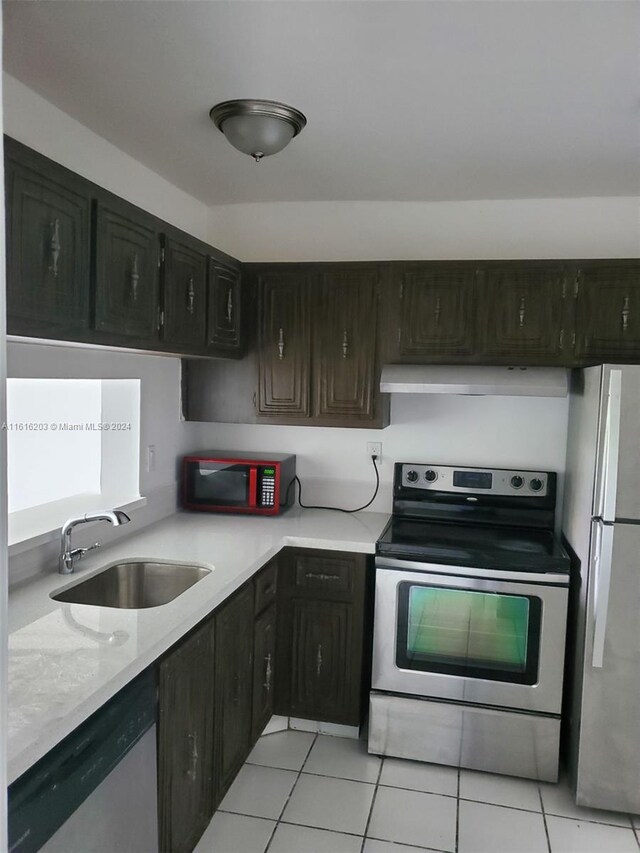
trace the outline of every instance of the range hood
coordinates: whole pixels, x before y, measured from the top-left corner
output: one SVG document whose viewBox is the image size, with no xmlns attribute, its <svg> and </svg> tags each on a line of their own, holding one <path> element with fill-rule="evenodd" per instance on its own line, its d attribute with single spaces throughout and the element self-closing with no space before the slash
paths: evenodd
<svg viewBox="0 0 640 853">
<path fill-rule="evenodd" d="M 387 393 L 522 396 L 553 397 L 564 397 L 568 395 L 569 381 L 569 372 L 566 368 L 544 367 L 461 366 L 418 365 L 412 364 L 387 364 L 382 369 L 380 390 Z"/>
</svg>

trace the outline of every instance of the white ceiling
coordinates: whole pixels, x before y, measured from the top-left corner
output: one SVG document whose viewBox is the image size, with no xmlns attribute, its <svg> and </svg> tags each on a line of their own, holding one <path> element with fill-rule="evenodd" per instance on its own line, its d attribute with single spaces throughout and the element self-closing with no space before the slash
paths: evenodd
<svg viewBox="0 0 640 853">
<path fill-rule="evenodd" d="M 308 2 L 159 0 L 14 2 L 4 2 L 4 69 L 87 126 L 207 204 L 261 201 L 354 200 L 450 200 L 635 195 L 639 193 L 640 4 L 636 2 L 490 1 L 407 2 L 403 0 Z M 257 165 L 233 149 L 211 123 L 207 112 L 216 102 L 239 96 L 287 101 L 307 114 L 308 126 L 283 152 Z"/>
</svg>

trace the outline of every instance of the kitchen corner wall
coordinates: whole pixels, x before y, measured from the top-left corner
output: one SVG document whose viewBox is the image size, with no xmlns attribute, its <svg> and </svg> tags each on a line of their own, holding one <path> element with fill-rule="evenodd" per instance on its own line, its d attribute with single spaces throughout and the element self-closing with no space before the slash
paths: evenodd
<svg viewBox="0 0 640 853">
<path fill-rule="evenodd" d="M 389 512 L 391 508 L 393 462 L 400 461 L 478 466 L 529 468 L 564 472 L 568 415 L 568 398 L 497 397 L 399 394 L 392 396 L 391 424 L 384 430 L 370 430 L 234 424 L 191 424 L 191 435 L 195 448 L 288 452 L 297 454 L 297 471 L 302 481 L 304 502 L 337 505 L 349 509 L 364 504 L 374 492 L 375 476 L 365 448 L 368 441 L 382 442 L 381 487 L 371 511 Z"/>
</svg>

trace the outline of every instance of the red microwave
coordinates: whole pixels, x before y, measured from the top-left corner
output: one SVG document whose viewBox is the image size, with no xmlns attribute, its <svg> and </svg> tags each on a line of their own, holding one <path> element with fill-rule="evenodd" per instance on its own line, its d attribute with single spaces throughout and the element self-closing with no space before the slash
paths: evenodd
<svg viewBox="0 0 640 853">
<path fill-rule="evenodd" d="M 183 457 L 182 486 L 182 502 L 185 509 L 201 511 L 244 513 L 263 515 L 278 515 L 294 502 L 295 455 L 270 454 L 264 455 L 247 452 L 223 451 L 205 451 Z"/>
</svg>

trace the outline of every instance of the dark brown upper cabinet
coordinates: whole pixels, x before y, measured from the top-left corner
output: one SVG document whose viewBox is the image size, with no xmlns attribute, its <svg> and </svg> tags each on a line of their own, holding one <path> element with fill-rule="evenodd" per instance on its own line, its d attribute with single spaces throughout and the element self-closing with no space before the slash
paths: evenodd
<svg viewBox="0 0 640 853">
<path fill-rule="evenodd" d="M 313 382 L 315 389 L 315 417 L 340 418 L 372 420 L 376 396 L 376 377 L 377 269 L 342 269 L 324 272 L 313 302 L 313 315 L 315 319 L 313 358 Z"/>
<path fill-rule="evenodd" d="M 86 183 L 69 171 L 10 139 L 5 139 L 7 256 L 7 329 L 10 334 L 58 337 L 85 337 L 90 321 L 89 307 L 91 198 Z"/>
<path fill-rule="evenodd" d="M 216 352 L 220 351 L 238 356 L 242 355 L 242 307 L 241 274 L 239 269 L 226 266 L 213 258 L 209 258 L 208 267 L 208 289 L 207 348 Z"/>
<path fill-rule="evenodd" d="M 587 262 L 581 267 L 576 279 L 576 333 L 575 356 L 580 363 L 589 363 L 618 360 L 624 362 L 640 362 L 640 263 L 635 260 L 624 262 Z"/>
<path fill-rule="evenodd" d="M 215 692 L 214 708 L 215 720 L 215 754 L 214 761 L 215 799 L 217 803 L 221 800 L 247 756 L 250 746 L 252 723 L 253 655 L 254 592 L 253 586 L 249 585 L 229 599 L 216 613 Z"/>
<path fill-rule="evenodd" d="M 308 275 L 303 271 L 295 268 L 289 271 L 275 271 L 260 275 L 258 280 L 259 296 L 259 326 L 258 347 L 259 351 L 257 408 L 259 414 L 283 416 L 298 419 L 308 418 L 311 414 L 310 389 L 310 328 Z"/>
<path fill-rule="evenodd" d="M 207 258 L 197 241 L 191 239 L 187 236 L 165 231 L 164 256 L 164 342 L 170 348 L 198 349 L 204 347 L 207 317 L 206 292 Z"/>
<path fill-rule="evenodd" d="M 568 306 L 573 306 L 573 294 L 569 292 L 569 277 L 562 265 L 539 264 L 528 262 L 524 264 L 487 265 L 480 274 L 479 298 L 480 305 L 479 320 L 479 351 L 484 362 L 505 361 L 526 364 L 544 364 L 563 363 L 571 349 L 573 324 Z"/>
<path fill-rule="evenodd" d="M 95 206 L 95 329 L 101 332 L 106 332 L 117 339 L 125 339 L 130 346 L 146 346 L 159 340 L 162 323 L 160 299 L 160 240 L 157 220 L 118 198 L 105 196 L 98 199 Z"/>
<path fill-rule="evenodd" d="M 396 292 L 399 298 L 399 319 L 397 337 L 398 361 L 443 361 L 448 363 L 467 358 L 474 353 L 476 333 L 476 291 L 475 287 L 476 271 L 474 267 L 449 264 L 403 264 L 395 273 L 400 280 Z"/>
<path fill-rule="evenodd" d="M 208 824 L 214 811 L 213 788 L 213 727 L 212 717 L 214 674 L 214 620 L 210 619 L 164 658 L 159 667 L 158 770 L 158 789 L 160 849 L 164 853 L 190 853 Z"/>
</svg>

